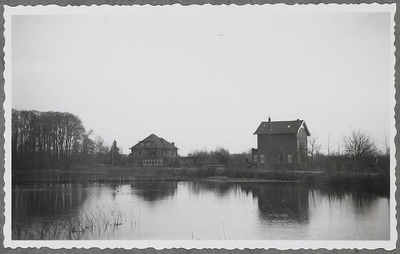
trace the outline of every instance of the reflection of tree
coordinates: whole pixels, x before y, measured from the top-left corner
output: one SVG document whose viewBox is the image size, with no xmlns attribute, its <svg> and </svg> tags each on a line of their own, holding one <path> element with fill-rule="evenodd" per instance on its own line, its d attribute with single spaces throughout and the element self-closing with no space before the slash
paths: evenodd
<svg viewBox="0 0 400 254">
<path fill-rule="evenodd" d="M 249 184 L 242 185 L 242 190 L 251 191 L 254 197 L 258 197 L 258 203 L 261 217 L 266 220 L 282 220 L 301 223 L 308 221 L 308 187 L 303 185 L 283 183 L 251 183 Z"/>
<path fill-rule="evenodd" d="M 21 214 L 29 218 L 37 216 L 49 215 L 53 214 L 58 217 L 70 214 L 78 208 L 86 200 L 85 190 L 76 184 L 74 184 L 74 189 L 68 184 L 59 184 L 58 189 L 45 184 L 39 185 L 37 184 L 28 186 L 36 189 L 34 190 L 29 190 L 25 191 L 20 185 L 15 186 L 21 190 L 12 191 L 12 210 L 13 218 Z"/>
<path fill-rule="evenodd" d="M 266 220 L 285 220 L 289 221 L 304 222 L 308 220 L 308 186 L 289 183 L 238 183 L 216 182 L 188 182 L 191 193 L 199 194 L 209 192 L 221 197 L 227 196 L 232 191 L 236 192 L 237 191 L 244 192 L 247 194 L 252 193 L 253 197 L 257 197 L 261 217 Z"/>
<path fill-rule="evenodd" d="M 15 229 L 20 229 L 22 228 L 28 232 L 36 226 L 36 230 L 42 228 L 48 233 L 48 228 L 44 228 L 44 226 L 51 227 L 54 222 L 59 222 L 65 220 L 72 220 L 73 216 L 77 214 L 81 206 L 86 201 L 86 190 L 81 186 L 66 184 L 59 184 L 56 186 L 52 186 L 55 184 L 34 184 L 30 185 L 14 185 L 15 190 L 12 193 L 12 217 L 13 239 L 20 239 L 15 233 Z M 32 235 L 30 239 L 41 239 L 41 235 Z M 49 235 L 43 236 L 45 239 Z"/>
<path fill-rule="evenodd" d="M 282 220 L 302 223 L 308 220 L 308 186 L 289 183 L 244 183 L 210 182 L 188 182 L 191 193 L 199 194 L 207 192 L 211 192 L 218 196 L 222 197 L 227 196 L 230 192 L 235 191 L 245 192 L 247 194 L 252 193 L 253 197 L 257 197 L 261 217 L 266 220 Z"/>
<path fill-rule="evenodd" d="M 169 181 L 134 181 L 131 185 L 132 189 L 136 191 L 135 195 L 142 197 L 144 200 L 149 201 L 157 201 L 174 195 L 177 188 L 177 182 Z"/>
<path fill-rule="evenodd" d="M 310 186 L 311 192 L 310 198 L 314 200 L 316 195 L 325 198 L 329 203 L 340 202 L 345 200 L 349 200 L 353 203 L 354 207 L 358 208 L 371 206 L 377 199 L 377 197 L 382 197 L 389 198 L 390 195 L 384 191 L 379 191 L 371 190 L 362 186 L 333 186 L 335 187 L 329 186 Z"/>
<path fill-rule="evenodd" d="M 188 182 L 190 191 L 191 192 L 198 195 L 207 192 L 211 192 L 217 196 L 219 197 L 223 197 L 228 195 L 231 190 L 234 190 L 238 188 L 238 185 L 234 183 L 220 182 Z"/>
</svg>

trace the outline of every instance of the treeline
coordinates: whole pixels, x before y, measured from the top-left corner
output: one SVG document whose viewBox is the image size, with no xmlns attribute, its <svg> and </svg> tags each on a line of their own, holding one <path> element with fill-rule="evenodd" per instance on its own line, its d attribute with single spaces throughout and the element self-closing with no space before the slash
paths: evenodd
<svg viewBox="0 0 400 254">
<path fill-rule="evenodd" d="M 230 157 L 229 150 L 221 147 L 219 147 L 214 150 L 209 151 L 205 150 L 195 150 L 188 154 L 188 158 L 189 157 L 193 159 L 193 164 L 196 166 L 200 166 L 208 164 L 213 164 L 217 165 L 217 164 L 221 165 L 228 166 L 230 161 Z"/>
<path fill-rule="evenodd" d="M 98 136 L 92 141 L 93 130 L 86 131 L 80 118 L 70 113 L 64 112 L 43 112 L 31 110 L 18 110 L 12 109 L 12 165 L 13 169 L 50 169 L 61 168 L 68 169 L 80 163 L 106 163 L 116 159 L 115 153 L 116 149 L 114 146 L 114 155 L 110 156 L 110 148 L 107 146 L 102 138 Z"/>
<path fill-rule="evenodd" d="M 360 174 L 367 173 L 381 173 L 389 176 L 390 166 L 390 147 L 386 142 L 385 147 L 385 151 L 381 151 L 378 149 L 374 140 L 367 132 L 359 130 L 354 130 L 342 138 L 342 146 L 338 145 L 338 151 L 331 151 L 329 140 L 327 146 L 328 154 L 325 155 L 320 153 L 321 144 L 317 143 L 317 137 L 312 137 L 309 141 L 309 148 L 308 169 L 314 171 L 321 171 L 329 174 L 352 173 Z M 340 151 L 340 147 L 342 147 L 342 151 Z"/>
</svg>

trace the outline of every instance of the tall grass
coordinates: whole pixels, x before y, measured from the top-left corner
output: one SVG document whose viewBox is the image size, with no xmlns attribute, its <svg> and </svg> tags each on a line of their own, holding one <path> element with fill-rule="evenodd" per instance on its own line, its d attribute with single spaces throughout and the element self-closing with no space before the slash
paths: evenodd
<svg viewBox="0 0 400 254">
<path fill-rule="evenodd" d="M 98 239 L 102 234 L 110 232 L 113 233 L 126 221 L 123 219 L 124 215 L 118 206 L 114 208 L 107 206 L 104 210 L 97 206 L 95 210 L 83 209 L 78 216 L 63 220 L 58 218 L 48 219 L 50 218 L 44 218 L 38 221 L 34 221 L 30 224 L 27 223 L 13 222 L 12 229 L 12 240 L 59 240 L 66 239 L 64 240 Z M 135 227 L 137 222 L 136 219 L 131 217 L 131 228 Z"/>
</svg>

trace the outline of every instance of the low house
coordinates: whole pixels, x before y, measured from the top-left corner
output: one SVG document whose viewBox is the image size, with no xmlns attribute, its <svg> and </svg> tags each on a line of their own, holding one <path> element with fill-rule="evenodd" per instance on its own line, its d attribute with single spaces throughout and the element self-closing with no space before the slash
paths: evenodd
<svg viewBox="0 0 400 254">
<path fill-rule="evenodd" d="M 131 147 L 131 155 L 134 165 L 139 166 L 164 166 L 173 165 L 176 163 L 176 159 L 178 155 L 177 151 L 178 149 L 173 142 L 169 142 L 159 137 L 152 133 L 151 135 L 139 142 L 135 145 Z"/>
<path fill-rule="evenodd" d="M 258 168 L 263 169 L 292 168 L 305 168 L 307 161 L 307 137 L 311 135 L 304 120 L 282 121 L 271 121 L 270 116 L 267 122 L 262 122 L 254 133 L 257 137 L 257 149 L 252 149 L 252 160 L 259 165 Z"/>
</svg>

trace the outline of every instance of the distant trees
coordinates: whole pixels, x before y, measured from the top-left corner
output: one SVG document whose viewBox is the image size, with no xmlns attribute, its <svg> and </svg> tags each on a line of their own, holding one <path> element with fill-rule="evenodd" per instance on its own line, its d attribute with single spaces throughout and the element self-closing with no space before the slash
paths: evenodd
<svg viewBox="0 0 400 254">
<path fill-rule="evenodd" d="M 207 152 L 209 151 L 201 150 L 196 150 L 188 154 L 188 157 L 192 157 L 195 164 L 208 163 L 213 163 L 211 162 L 219 163 L 225 165 L 229 165 L 229 150 L 221 147 L 217 147 L 214 151 Z"/>
<path fill-rule="evenodd" d="M 77 163 L 92 163 L 104 161 L 109 149 L 105 144 L 103 139 L 98 135 L 94 141 L 91 137 L 94 133 L 93 130 L 86 132 L 81 120 L 78 116 L 65 112 L 43 112 L 31 110 L 29 111 L 12 109 L 12 165 L 14 169 L 26 169 L 69 168 Z"/>
<path fill-rule="evenodd" d="M 18 167 L 28 166 L 31 168 L 37 168 L 50 167 L 61 164 L 68 169 L 71 164 L 75 160 L 78 154 L 82 152 L 83 139 L 85 130 L 79 117 L 69 113 L 29 111 L 20 111 L 12 109 L 12 157 L 13 166 Z"/>
<path fill-rule="evenodd" d="M 217 150 L 211 152 L 211 155 L 215 157 L 218 162 L 226 166 L 229 165 L 229 150 L 221 147 L 219 147 L 215 149 Z"/>
</svg>

